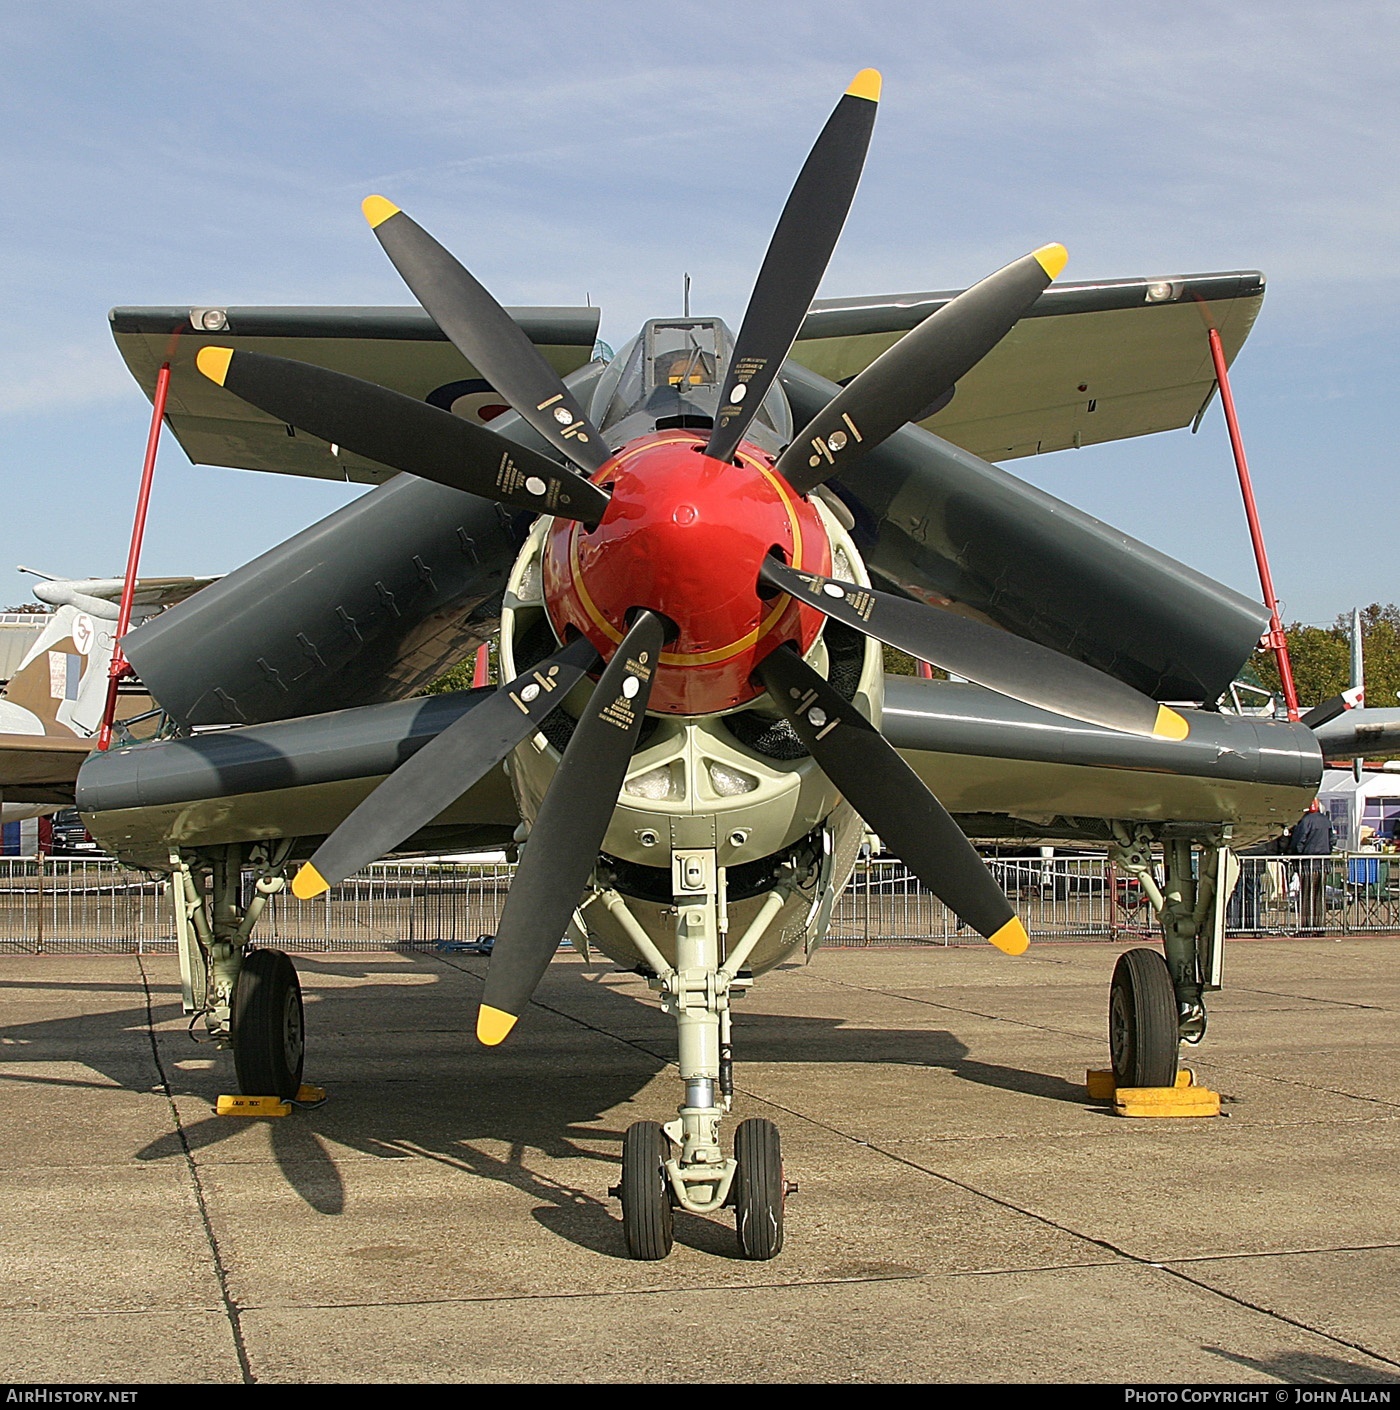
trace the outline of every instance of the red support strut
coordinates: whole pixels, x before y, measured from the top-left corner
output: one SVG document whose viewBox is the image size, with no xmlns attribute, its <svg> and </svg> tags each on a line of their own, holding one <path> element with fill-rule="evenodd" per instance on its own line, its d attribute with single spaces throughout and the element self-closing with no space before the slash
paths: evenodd
<svg viewBox="0 0 1400 1410">
<path fill-rule="evenodd" d="M 113 654 L 110 663 L 107 696 L 98 737 L 97 748 L 105 751 L 109 746 L 119 683 L 122 678 L 134 674 L 121 649 L 121 641 L 129 629 L 141 548 L 157 453 L 170 382 L 170 365 L 167 361 L 159 369 L 153 401 L 153 412 L 146 450 L 115 635 Z"/>
<path fill-rule="evenodd" d="M 1270 627 L 1263 640 L 1275 653 L 1281 685 L 1289 719 L 1296 722 L 1300 717 L 1297 696 L 1285 634 L 1281 622 L 1253 492 L 1228 377 L 1228 371 L 1219 332 L 1213 327 L 1208 330 L 1209 343 L 1240 484 L 1265 604 L 1270 612 Z"/>
</svg>

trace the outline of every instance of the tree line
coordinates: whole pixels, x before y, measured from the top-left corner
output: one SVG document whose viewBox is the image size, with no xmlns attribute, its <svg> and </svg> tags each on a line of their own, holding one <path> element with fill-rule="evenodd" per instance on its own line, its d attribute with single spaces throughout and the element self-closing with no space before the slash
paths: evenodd
<svg viewBox="0 0 1400 1410">
<path fill-rule="evenodd" d="M 1351 614 L 1339 614 L 1331 628 L 1293 623 L 1284 629 L 1299 703 L 1305 710 L 1343 691 L 1350 682 Z M 1361 611 L 1366 706 L 1374 708 L 1400 706 L 1400 605 L 1373 603 Z M 1255 653 L 1254 666 L 1264 684 L 1282 698 L 1276 659 L 1270 649 Z"/>
</svg>

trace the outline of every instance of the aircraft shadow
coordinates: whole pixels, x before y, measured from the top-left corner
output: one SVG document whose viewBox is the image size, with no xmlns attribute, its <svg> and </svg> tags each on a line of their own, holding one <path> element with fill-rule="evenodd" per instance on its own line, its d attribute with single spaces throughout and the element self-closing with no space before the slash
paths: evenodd
<svg viewBox="0 0 1400 1410">
<path fill-rule="evenodd" d="M 1294 1385 L 1353 1385 L 1359 1383 L 1400 1383 L 1400 1376 L 1352 1361 L 1305 1351 L 1290 1351 L 1268 1358 L 1253 1358 L 1230 1352 L 1214 1345 L 1205 1345 L 1202 1349 L 1225 1360 Z"/>
<path fill-rule="evenodd" d="M 641 1093 L 674 1059 L 673 1022 L 636 994 L 572 973 L 547 976 L 539 996 L 543 1005 L 578 1025 L 561 1046 L 556 1032 L 532 1045 L 527 1033 L 509 1049 L 489 1052 L 476 1045 L 470 1027 L 475 1005 L 453 1004 L 447 1025 L 433 984 L 415 990 L 425 1001 L 422 1030 L 377 1031 L 363 1020 L 390 1000 L 403 1005 L 404 962 L 329 963 L 312 955 L 296 955 L 295 963 L 305 977 L 318 973 L 369 982 L 320 988 L 308 1011 L 308 1079 L 326 1081 L 332 1100 L 265 1123 L 272 1157 L 287 1184 L 308 1208 L 325 1217 L 343 1214 L 347 1197 L 335 1147 L 382 1159 L 427 1159 L 468 1176 L 507 1184 L 537 1202 L 535 1220 L 562 1239 L 603 1256 L 625 1258 L 618 1207 L 605 1191 L 617 1180 L 622 1128 L 633 1119 L 670 1117 L 671 1093 L 660 1108 Z M 76 1087 L 101 1084 L 14 1072 L 28 1055 L 37 1061 L 79 1060 L 121 1087 L 147 1092 L 160 1074 L 175 1098 L 194 1097 L 212 1106 L 220 1092 L 235 1090 L 231 1054 L 185 1042 L 178 1030 L 159 1034 L 159 1075 L 148 1038 L 148 1009 L 142 1002 L 101 1013 L 8 1027 L 0 1053 L 11 1068 L 0 1080 Z M 735 1020 L 736 1071 L 740 1086 L 745 1063 L 866 1063 L 945 1068 L 961 1078 L 1031 1095 L 1086 1104 L 1083 1089 L 1049 1075 L 977 1062 L 962 1041 L 948 1031 L 844 1029 L 840 1020 L 740 1011 Z M 133 1151 L 136 1161 L 191 1160 L 246 1132 L 246 1122 L 210 1113 Z M 720 1257 L 737 1257 L 732 1222 L 720 1216 L 699 1217 L 676 1211 L 676 1242 Z M 177 988 L 162 984 L 153 988 L 150 1016 L 158 1026 L 180 1018 Z M 586 1186 L 561 1179 L 550 1166 L 584 1161 L 598 1169 Z M 361 1075 L 336 1055 L 337 1041 L 349 1038 L 365 1068 Z M 443 961 L 414 955 L 416 971 L 440 977 Z M 486 962 L 454 963 L 449 967 L 480 980 Z M 121 990 L 131 986 L 83 984 L 33 987 Z M 211 1067 L 184 1068 L 182 1055 L 214 1060 Z M 380 973 L 396 981 L 391 987 L 373 984 Z M 580 1068 L 579 1040 L 589 1046 Z"/>
</svg>

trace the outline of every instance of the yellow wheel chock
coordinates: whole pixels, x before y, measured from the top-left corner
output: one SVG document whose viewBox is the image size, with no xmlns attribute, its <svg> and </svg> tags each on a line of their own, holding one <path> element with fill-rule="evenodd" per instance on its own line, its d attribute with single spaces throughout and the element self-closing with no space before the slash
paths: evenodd
<svg viewBox="0 0 1400 1410">
<path fill-rule="evenodd" d="M 316 1106 L 326 1101 L 326 1089 L 303 1082 L 292 1101 L 285 1101 L 275 1096 L 220 1095 L 217 1100 L 216 1114 L 222 1116 L 259 1117 L 285 1117 L 292 1112 L 292 1104 Z"/>
<path fill-rule="evenodd" d="M 1220 1093 L 1195 1085 L 1193 1070 L 1184 1067 L 1178 1073 L 1175 1087 L 1141 1088 L 1116 1088 L 1112 1069 L 1091 1069 L 1086 1072 L 1086 1086 L 1089 1097 L 1096 1100 L 1112 1100 L 1116 1115 L 1133 1117 L 1196 1117 L 1219 1116 L 1221 1112 Z"/>
</svg>

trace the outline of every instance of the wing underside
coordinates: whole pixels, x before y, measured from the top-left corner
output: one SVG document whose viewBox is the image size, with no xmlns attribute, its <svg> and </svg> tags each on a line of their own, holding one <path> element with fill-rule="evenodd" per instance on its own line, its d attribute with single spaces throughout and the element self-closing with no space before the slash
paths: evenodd
<svg viewBox="0 0 1400 1410">
<path fill-rule="evenodd" d="M 1205 409 L 1216 389 L 1206 330 L 1218 328 L 1229 363 L 1242 347 L 1263 302 L 1264 277 L 1256 271 L 1084 283 L 1057 283 L 1046 290 L 1010 334 L 959 382 L 951 402 L 918 424 L 982 458 L 997 461 L 1190 426 Z M 838 385 L 850 381 L 911 328 L 957 295 L 950 292 L 817 301 L 807 318 L 790 358 Z"/>
<path fill-rule="evenodd" d="M 167 424 L 193 462 L 368 484 L 385 483 L 397 471 L 311 436 L 265 414 L 202 375 L 194 364 L 199 349 L 212 345 L 278 356 L 358 377 L 421 400 L 485 420 L 503 401 L 443 335 L 424 310 L 416 308 L 232 308 L 115 308 L 110 315 L 113 336 L 124 361 L 147 396 L 153 398 L 159 367 L 168 359 L 172 370 L 167 405 Z M 555 370 L 564 376 L 589 362 L 596 339 L 599 311 L 595 308 L 532 308 L 507 310 Z"/>
</svg>

